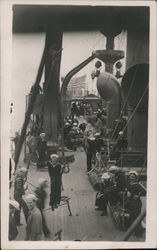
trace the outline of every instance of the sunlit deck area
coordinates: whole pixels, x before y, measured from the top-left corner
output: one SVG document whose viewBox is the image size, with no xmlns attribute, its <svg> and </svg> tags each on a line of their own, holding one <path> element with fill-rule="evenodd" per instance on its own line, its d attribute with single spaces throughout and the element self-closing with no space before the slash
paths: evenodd
<svg viewBox="0 0 157 250">
<path fill-rule="evenodd" d="M 69 216 L 69 211 L 67 205 L 60 206 L 54 211 L 52 211 L 49 205 L 49 187 L 47 190 L 48 194 L 45 208 L 45 212 L 44 212 L 48 226 L 52 233 L 52 238 L 46 239 L 44 240 L 53 240 L 53 236 L 58 230 L 62 229 L 62 241 L 72 241 L 76 240 L 91 241 L 121 241 L 123 237 L 125 232 L 121 231 L 117 229 L 111 216 L 110 211 L 108 211 L 108 216 L 100 216 L 101 212 L 95 210 L 95 198 L 96 192 L 93 188 L 86 174 L 86 155 L 78 149 L 75 153 L 75 162 L 70 165 L 70 172 L 67 174 L 63 174 L 63 187 L 62 196 L 68 196 L 70 199 L 70 205 L 72 216 Z M 34 190 L 36 185 L 39 178 L 46 178 L 49 182 L 49 176 L 47 171 L 43 170 L 39 171 L 36 166 L 30 164 L 28 175 L 28 183 L 31 183 L 32 185 L 28 184 L 28 189 L 25 194 L 30 193 Z M 21 212 L 21 221 L 23 225 L 18 227 L 19 233 L 17 239 L 15 239 L 19 241 L 24 240 L 25 234 L 25 222 L 23 214 Z M 133 241 L 143 241 L 144 239 L 133 236 L 128 240 Z"/>
</svg>

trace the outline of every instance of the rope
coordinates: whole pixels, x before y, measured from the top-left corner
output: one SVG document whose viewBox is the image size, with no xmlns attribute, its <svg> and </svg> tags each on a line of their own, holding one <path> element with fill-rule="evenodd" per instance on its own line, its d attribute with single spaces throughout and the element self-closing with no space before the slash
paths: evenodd
<svg viewBox="0 0 157 250">
<path fill-rule="evenodd" d="M 129 88 L 129 90 L 126 98 L 121 111 L 120 115 L 118 119 L 118 121 L 116 125 L 113 133 L 111 139 L 112 140 L 116 130 L 119 124 L 121 118 L 126 105 L 130 94 L 131 90 L 133 86 L 134 80 L 137 73 L 137 68 L 138 70 L 139 65 L 138 65 L 134 74 L 133 79 Z M 139 53 L 139 58 L 141 55 L 141 50 Z"/>
<path fill-rule="evenodd" d="M 27 183 L 35 188 L 36 188 L 38 187 L 34 185 L 27 181 L 25 182 Z"/>
<path fill-rule="evenodd" d="M 136 162 L 144 156 L 142 155 L 140 155 L 132 164 L 128 166 L 129 169 L 133 167 Z M 122 158 L 118 158 L 120 159 L 116 162 L 116 164 L 120 162 L 118 161 L 121 161 L 125 156 L 124 154 Z M 143 167 L 142 166 L 142 168 L 143 168 Z"/>
<path fill-rule="evenodd" d="M 121 111 L 118 121 L 116 125 L 113 133 L 111 139 L 112 140 L 118 126 L 120 122 L 121 117 L 122 119 L 123 112 L 127 103 L 129 96 L 133 86 L 135 77 L 136 77 L 137 70 L 139 66 L 137 66 L 136 70 L 133 77 L 131 84 L 129 88 L 129 90 L 126 98 Z"/>
<path fill-rule="evenodd" d="M 123 133 L 127 127 L 135 114 L 142 100 L 148 89 L 148 84 L 144 91 L 141 97 L 134 110 L 132 114 L 128 120 L 124 128 L 123 129 Z M 113 150 L 113 149 L 109 152 L 111 153 Z M 118 140 L 117 138 L 116 142 L 116 144 Z"/>
<path fill-rule="evenodd" d="M 127 127 L 129 123 L 132 119 L 136 112 L 140 104 L 148 89 L 148 85 L 147 85 L 139 101 L 134 110 L 132 114 L 128 120 L 123 130 L 123 133 Z"/>
</svg>

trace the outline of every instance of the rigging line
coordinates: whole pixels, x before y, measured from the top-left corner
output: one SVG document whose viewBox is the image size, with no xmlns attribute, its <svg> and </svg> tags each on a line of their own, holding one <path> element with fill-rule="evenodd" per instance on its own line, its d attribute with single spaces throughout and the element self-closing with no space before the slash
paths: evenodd
<svg viewBox="0 0 157 250">
<path fill-rule="evenodd" d="M 37 188 L 38 187 L 34 185 L 27 181 L 25 182 L 27 183 L 33 187 Z"/>
<path fill-rule="evenodd" d="M 136 162 L 139 162 L 137 161 L 143 157 L 143 154 L 139 156 L 133 163 L 128 166 L 128 168 L 132 168 Z"/>
<path fill-rule="evenodd" d="M 134 110 L 132 114 L 128 120 L 123 130 L 123 132 L 124 132 L 129 124 L 129 123 L 132 119 L 136 112 L 140 104 L 148 89 L 148 84 L 144 91 L 139 101 Z"/>
<path fill-rule="evenodd" d="M 118 126 L 120 122 L 121 117 L 122 119 L 123 112 L 128 101 L 129 96 L 131 92 L 134 82 L 137 72 L 139 66 L 138 64 L 134 73 L 132 81 L 130 86 L 129 89 L 127 96 L 125 99 L 125 101 L 121 110 L 120 116 L 119 116 L 117 124 L 115 126 L 114 131 L 112 135 L 111 140 L 112 140 Z"/>
<path fill-rule="evenodd" d="M 125 156 L 124 154 L 121 158 L 121 155 L 118 160 L 117 159 L 116 164 L 120 162 Z"/>
<path fill-rule="evenodd" d="M 117 124 L 115 126 L 114 131 L 112 135 L 111 140 L 112 140 L 114 135 L 115 135 L 116 130 L 120 122 L 120 120 L 122 117 L 124 109 L 128 101 L 129 96 L 131 92 L 134 82 L 137 72 L 137 70 L 139 66 L 137 66 L 136 70 L 135 70 L 131 84 L 129 88 L 129 89 L 126 99 L 125 97 L 125 101 L 121 110 L 120 116 L 119 116 Z"/>
<path fill-rule="evenodd" d="M 125 107 L 127 103 L 129 95 L 130 95 L 130 92 L 133 86 L 133 84 L 137 71 L 139 65 L 138 65 L 134 74 L 133 79 L 129 88 L 129 89 L 126 99 L 125 97 L 125 101 L 122 108 L 118 121 L 116 125 L 113 133 L 111 139 L 112 140 L 116 130 L 117 126 L 118 126 L 122 115 Z M 139 57 L 140 57 L 142 52 L 140 49 L 139 53 Z M 135 46 L 133 47 L 136 47 L 136 43 Z"/>
<path fill-rule="evenodd" d="M 148 89 L 148 84 L 144 91 L 141 97 L 134 110 L 132 114 L 128 120 L 124 128 L 123 127 L 123 132 L 124 132 L 132 119 L 136 112 L 136 111 L 138 108 L 142 100 Z M 113 149 L 109 152 L 111 153 L 113 150 Z M 116 142 L 116 144 L 118 140 L 117 138 Z"/>
<path fill-rule="evenodd" d="M 115 126 L 113 133 L 111 137 L 111 141 L 112 140 L 114 135 L 115 135 L 116 130 L 120 122 L 121 117 L 122 119 L 123 112 L 128 100 L 130 94 L 133 86 L 135 77 L 136 77 L 137 69 L 136 67 L 136 70 L 134 74 L 133 79 L 129 88 L 129 90 L 126 98 L 123 106 L 119 117 L 118 120 L 117 124 Z"/>
</svg>

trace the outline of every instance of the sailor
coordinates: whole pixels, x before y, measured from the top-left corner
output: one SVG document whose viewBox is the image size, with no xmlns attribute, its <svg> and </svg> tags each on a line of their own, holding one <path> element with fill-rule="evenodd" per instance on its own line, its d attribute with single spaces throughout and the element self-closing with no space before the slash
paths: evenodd
<svg viewBox="0 0 157 250">
<path fill-rule="evenodd" d="M 129 216 L 126 220 L 126 226 L 129 227 L 134 222 L 141 212 L 142 205 L 141 196 L 145 196 L 146 194 L 145 190 L 140 186 L 139 181 L 139 177 L 137 172 L 133 170 L 132 169 L 129 173 L 128 179 L 127 192 L 127 198 L 125 202 L 125 207 L 126 211 L 129 215 Z M 144 231 L 143 226 L 142 228 L 141 222 L 136 229 L 135 231 L 135 235 L 137 236 L 141 236 L 141 235 Z"/>
<path fill-rule="evenodd" d="M 42 216 L 40 210 L 36 207 L 37 197 L 33 194 L 29 194 L 26 198 L 27 205 L 29 209 L 29 213 L 27 223 L 26 229 L 26 233 L 25 240 L 28 241 L 38 241 L 42 240 Z"/>
<path fill-rule="evenodd" d="M 127 140 L 124 135 L 124 132 L 122 131 L 120 131 L 118 135 L 119 135 L 118 140 L 117 138 L 117 143 L 115 145 L 113 149 L 116 150 L 117 150 L 117 149 L 121 151 L 121 150 L 125 150 L 127 148 L 128 144 Z"/>
<path fill-rule="evenodd" d="M 64 126 L 64 138 L 65 142 L 66 140 L 71 128 L 71 124 L 70 126 L 69 122 L 66 122 Z"/>
<path fill-rule="evenodd" d="M 87 163 L 87 175 L 92 168 L 92 157 L 95 157 L 96 151 L 96 141 L 94 136 L 92 137 L 87 138 L 86 147 Z"/>
<path fill-rule="evenodd" d="M 126 221 L 126 226 L 129 227 L 130 227 L 132 223 L 136 220 L 136 218 L 140 215 L 142 207 L 142 202 L 140 196 L 139 190 L 134 188 L 134 191 L 133 189 L 131 195 L 125 204 L 125 208 L 127 212 L 129 215 L 128 219 Z M 142 232 L 143 234 L 143 229 L 141 225 L 141 222 L 136 229 L 135 231 L 135 235 L 137 236 L 141 236 Z"/>
<path fill-rule="evenodd" d="M 136 192 L 140 195 L 144 196 L 146 195 L 146 191 L 143 189 L 139 183 L 139 177 L 137 172 L 133 170 L 132 169 L 129 173 L 127 187 L 127 196 L 130 197 L 131 197 L 131 195 L 135 192 Z"/>
<path fill-rule="evenodd" d="M 61 197 L 61 188 L 62 180 L 61 182 L 62 176 L 61 166 L 58 161 L 59 157 L 57 154 L 53 154 L 49 157 L 52 159 L 48 162 L 48 172 L 50 177 L 51 183 L 50 201 L 49 204 L 51 207 L 53 212 L 55 208 L 57 208 L 60 203 Z"/>
<path fill-rule="evenodd" d="M 71 116 L 73 121 L 75 115 L 76 117 L 78 113 L 78 108 L 75 102 L 72 103 L 72 104 L 70 118 Z"/>
<path fill-rule="evenodd" d="M 20 214 L 21 208 L 22 206 L 23 210 L 26 222 L 27 222 L 28 212 L 28 208 L 26 203 L 23 198 L 24 193 L 25 195 L 25 191 L 27 188 L 27 186 L 25 187 L 26 178 L 27 170 L 26 168 L 22 167 L 20 168 L 19 168 L 15 177 L 14 188 L 14 199 L 18 202 L 20 206 L 20 210 L 16 210 L 15 213 L 15 218 L 17 225 L 21 225 L 20 220 Z"/>
<path fill-rule="evenodd" d="M 74 123 L 77 124 L 77 127 L 79 123 L 77 119 L 75 118 L 73 121 L 73 125 Z"/>
<path fill-rule="evenodd" d="M 42 217 L 43 232 L 45 236 L 46 237 L 50 236 L 50 231 L 46 223 L 45 216 L 44 218 L 43 210 L 45 206 L 45 200 L 47 196 L 46 188 L 48 187 L 48 183 L 46 179 L 42 178 L 41 178 L 38 180 L 37 187 L 34 191 L 35 195 L 36 195 L 37 199 L 36 205 L 39 210 L 40 210 Z"/>
<path fill-rule="evenodd" d="M 37 167 L 40 168 L 41 168 L 45 166 L 46 154 L 47 150 L 46 135 L 45 133 L 41 133 L 39 137 L 39 139 L 37 145 L 38 160 Z"/>
<path fill-rule="evenodd" d="M 97 118 L 101 119 L 101 114 L 102 114 L 100 109 L 98 109 L 97 112 Z"/>
<path fill-rule="evenodd" d="M 67 136 L 67 141 L 66 139 L 67 147 L 67 148 L 72 150 L 74 147 L 72 140 L 75 139 L 75 133 L 76 135 L 75 129 L 72 129 L 75 127 L 72 127 L 69 132 Z M 76 127 L 77 129 L 77 126 Z"/>
<path fill-rule="evenodd" d="M 123 201 L 123 194 L 125 193 L 126 189 L 126 177 L 124 172 L 123 171 L 123 170 L 116 166 L 111 166 L 108 171 L 113 175 L 114 180 L 116 184 L 116 188 L 114 194 L 114 199 L 122 203 Z"/>
<path fill-rule="evenodd" d="M 115 183 L 113 181 L 112 176 L 108 173 L 104 173 L 101 178 L 102 182 L 100 188 L 100 193 L 99 191 L 97 198 L 96 196 L 96 201 L 95 205 L 99 207 L 98 208 L 97 210 L 101 210 L 102 212 L 101 216 L 103 216 L 107 215 L 107 208 L 108 202 L 111 200 L 112 196 L 113 191 L 114 193 L 115 187 Z M 98 198 L 99 196 L 100 198 L 100 199 Z"/>
<path fill-rule="evenodd" d="M 82 116 L 84 116 L 85 111 L 84 108 L 84 104 L 82 102 L 80 105 L 79 115 Z"/>
<path fill-rule="evenodd" d="M 103 139 L 101 135 L 101 133 L 97 132 L 96 134 L 95 132 L 96 144 L 96 149 L 99 153 L 101 149 L 102 148 L 104 147 L 104 143 Z"/>
<path fill-rule="evenodd" d="M 82 122 L 79 126 L 79 129 L 84 133 L 86 129 L 87 123 L 86 122 Z"/>
<path fill-rule="evenodd" d="M 36 157 L 37 144 L 38 140 L 35 134 L 36 133 L 31 132 L 33 133 L 30 133 L 30 136 L 28 140 L 27 145 L 29 149 L 30 159 L 31 159 L 31 163 L 36 163 L 37 159 L 36 160 L 37 156 Z"/>
<path fill-rule="evenodd" d="M 10 241 L 15 240 L 18 234 L 17 225 L 16 226 L 15 215 L 15 211 L 19 211 L 20 207 L 19 209 L 19 203 L 14 200 L 9 200 L 9 239 Z"/>
<path fill-rule="evenodd" d="M 108 171 L 114 175 L 115 180 L 118 192 L 123 191 L 125 191 L 126 187 L 126 177 L 124 171 L 120 168 L 116 166 L 111 166 Z"/>
</svg>

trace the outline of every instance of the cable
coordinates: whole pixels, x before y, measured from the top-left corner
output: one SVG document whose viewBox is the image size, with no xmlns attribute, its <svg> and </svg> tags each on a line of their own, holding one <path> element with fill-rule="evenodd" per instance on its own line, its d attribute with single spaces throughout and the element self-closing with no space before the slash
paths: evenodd
<svg viewBox="0 0 157 250">
<path fill-rule="evenodd" d="M 132 89 L 135 77 L 137 73 L 137 70 L 139 66 L 138 64 L 135 73 L 134 71 L 133 79 L 129 88 L 129 90 L 126 98 L 122 108 L 121 111 L 118 121 L 116 125 L 113 133 L 111 137 L 111 141 L 112 140 L 116 130 L 118 126 L 124 110 L 128 100 L 130 93 Z M 139 53 L 139 57 L 140 57 L 142 52 L 141 51 L 140 49 Z M 136 43 L 135 46 L 136 48 Z"/>
<path fill-rule="evenodd" d="M 128 166 L 128 168 L 132 168 L 137 161 L 143 157 L 143 155 L 140 155 L 132 164 Z M 125 155 L 124 154 L 124 156 L 125 156 Z M 123 156 L 123 158 L 124 158 L 124 157 Z M 117 165 L 117 162 L 116 163 Z"/>
<path fill-rule="evenodd" d="M 132 114 L 128 120 L 123 130 L 123 133 L 127 127 L 129 123 L 132 119 L 134 115 L 136 112 L 136 111 L 138 108 L 140 104 L 148 89 L 148 85 L 147 85 L 139 101 L 134 110 Z"/>
<path fill-rule="evenodd" d="M 148 84 L 144 91 L 141 97 L 134 110 L 132 114 L 128 120 L 124 128 L 123 127 L 123 132 L 124 132 L 132 119 L 136 112 L 136 111 L 138 108 L 142 100 L 148 89 Z M 111 153 L 113 150 L 113 149 L 109 152 Z M 117 138 L 116 142 L 116 144 L 118 140 Z"/>
</svg>

